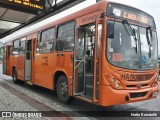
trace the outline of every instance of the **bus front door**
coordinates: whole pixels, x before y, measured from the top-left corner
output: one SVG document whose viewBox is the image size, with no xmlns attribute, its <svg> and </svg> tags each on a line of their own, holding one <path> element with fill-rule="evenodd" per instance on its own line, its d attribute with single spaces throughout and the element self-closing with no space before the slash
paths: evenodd
<svg viewBox="0 0 160 120">
<path fill-rule="evenodd" d="M 76 96 L 76 95 L 92 101 L 94 102 L 94 98 L 95 96 L 94 92 L 97 92 L 94 90 L 95 84 L 94 80 L 96 80 L 96 74 L 94 74 L 94 71 L 96 71 L 95 57 L 95 46 L 96 30 L 96 26 L 94 22 L 93 24 L 91 24 L 79 27 L 76 31 L 76 37 L 74 51 L 74 71 L 73 88 L 73 95 Z"/>
<path fill-rule="evenodd" d="M 76 35 L 77 37 L 75 41 L 74 54 L 74 70 L 73 85 L 73 94 L 74 96 L 78 95 L 82 95 L 85 94 L 85 63 L 86 45 L 85 30 L 81 29 L 77 29 L 76 34 L 78 35 Z"/>
</svg>

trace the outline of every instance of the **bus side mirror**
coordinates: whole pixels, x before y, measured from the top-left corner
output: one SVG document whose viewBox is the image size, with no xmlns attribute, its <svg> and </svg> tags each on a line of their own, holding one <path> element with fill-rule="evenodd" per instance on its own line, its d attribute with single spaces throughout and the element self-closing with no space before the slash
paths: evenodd
<svg viewBox="0 0 160 120">
<path fill-rule="evenodd" d="M 113 39 L 114 37 L 114 27 L 115 23 L 113 22 L 108 22 L 107 27 L 107 38 L 109 38 Z"/>
</svg>

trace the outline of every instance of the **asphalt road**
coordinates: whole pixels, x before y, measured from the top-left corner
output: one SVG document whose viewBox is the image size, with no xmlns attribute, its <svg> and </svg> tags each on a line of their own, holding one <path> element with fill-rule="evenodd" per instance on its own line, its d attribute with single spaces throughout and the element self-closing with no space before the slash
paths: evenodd
<svg viewBox="0 0 160 120">
<path fill-rule="evenodd" d="M 91 119 L 95 120 L 96 119 L 105 120 L 107 119 L 112 120 L 118 119 L 116 120 L 123 119 L 121 120 L 127 119 L 125 120 L 132 119 L 140 120 L 142 119 L 146 119 L 150 120 L 151 119 L 155 120 L 159 120 L 160 118 L 156 117 L 145 117 L 147 118 L 141 117 L 129 117 L 131 118 L 125 117 L 106 117 L 100 116 L 102 117 L 96 117 L 90 116 L 89 112 L 92 111 L 115 111 L 115 115 L 117 111 L 123 111 L 124 113 L 127 111 L 134 111 L 132 112 L 139 111 L 160 111 L 160 93 L 159 93 L 157 98 L 155 99 L 144 101 L 122 105 L 116 105 L 107 107 L 103 107 L 86 102 L 78 99 L 74 99 L 70 104 L 64 104 L 60 103 L 55 95 L 53 95 L 53 92 L 47 89 L 37 86 L 31 86 L 26 84 L 20 85 L 22 84 L 14 84 L 11 77 L 8 77 L 4 75 L 2 75 L 2 70 L 0 70 L 0 83 L 2 82 L 3 84 L 1 85 L 3 88 L 4 83 L 5 84 L 20 92 L 24 92 L 22 93 L 25 94 L 42 103 L 49 107 L 53 108 L 55 110 L 61 111 L 65 111 L 70 110 L 68 111 L 73 111 L 76 113 L 82 114 L 82 119 Z M 28 103 L 27 100 L 23 100 L 23 97 L 22 100 L 26 103 Z M 80 119 L 78 118 L 72 118 L 75 119 Z M 35 108 L 32 104 L 31 106 Z M 5 89 L 8 89 L 6 88 L 4 87 Z M 1 69 L 1 64 L 0 67 Z M 57 108 L 55 107 L 58 106 Z M 78 112 L 81 111 L 83 112 Z M 11 90 L 10 92 L 12 92 Z M 20 97 L 19 99 L 21 99 Z M 0 102 L 2 102 L 1 100 Z M 41 100 L 42 99 L 44 100 Z M 5 111 L 5 108 L 4 109 Z M 60 109 L 62 110 L 59 110 Z"/>
</svg>

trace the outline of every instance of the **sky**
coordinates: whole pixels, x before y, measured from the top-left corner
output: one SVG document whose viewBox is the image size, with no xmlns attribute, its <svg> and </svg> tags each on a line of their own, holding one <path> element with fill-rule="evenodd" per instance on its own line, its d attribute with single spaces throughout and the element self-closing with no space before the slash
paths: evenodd
<svg viewBox="0 0 160 120">
<path fill-rule="evenodd" d="M 135 7 L 148 13 L 154 17 L 156 22 L 157 30 L 158 39 L 160 39 L 160 26 L 159 28 L 160 24 L 160 0 L 110 0 L 108 1 L 112 1 L 128 5 Z M 75 6 L 70 9 L 67 10 L 63 12 L 58 15 L 54 16 L 54 20 L 56 20 L 63 16 L 63 17 L 67 16 L 67 15 L 80 10 L 81 9 L 82 9 L 96 3 L 96 0 L 86 0 L 86 1 L 79 4 L 80 5 Z M 30 30 L 34 28 L 37 28 L 38 27 L 44 23 L 48 23 L 52 21 L 53 21 L 53 17 L 49 18 L 48 19 L 36 24 L 31 27 L 30 27 L 26 29 Z M 12 36 L 9 36 L 2 40 L 4 41 L 9 40 L 7 39 L 11 37 Z M 28 31 L 25 29 L 20 31 L 22 32 L 21 33 L 26 32 L 24 31 Z M 159 55 L 160 53 L 160 47 L 159 48 Z M 19 32 L 15 33 L 15 35 L 20 33 L 17 33 Z M 160 46 L 160 42 L 159 41 L 159 46 Z"/>
</svg>

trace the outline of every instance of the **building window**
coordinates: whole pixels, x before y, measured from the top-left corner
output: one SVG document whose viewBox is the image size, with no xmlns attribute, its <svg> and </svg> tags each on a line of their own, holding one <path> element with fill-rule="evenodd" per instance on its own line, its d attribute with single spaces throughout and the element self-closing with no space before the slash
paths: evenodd
<svg viewBox="0 0 160 120">
<path fill-rule="evenodd" d="M 69 22 L 71 23 L 67 23 L 58 27 L 58 33 L 56 47 L 56 51 L 73 51 L 74 45 L 74 38 L 75 26 L 75 22 Z"/>
</svg>

